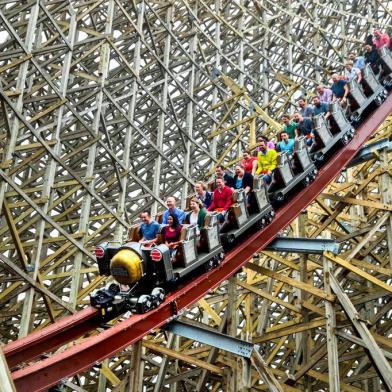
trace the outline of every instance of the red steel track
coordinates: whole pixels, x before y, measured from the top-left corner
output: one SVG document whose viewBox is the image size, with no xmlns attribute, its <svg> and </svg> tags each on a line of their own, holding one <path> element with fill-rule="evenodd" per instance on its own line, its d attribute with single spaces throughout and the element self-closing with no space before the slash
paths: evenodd
<svg viewBox="0 0 392 392">
<path fill-rule="evenodd" d="M 252 235 L 226 255 L 224 262 L 217 268 L 195 279 L 175 292 L 170 294 L 160 307 L 146 314 L 133 316 L 94 336 L 87 338 L 83 342 L 24 368 L 13 372 L 12 376 L 18 391 L 42 391 L 64 379 L 86 370 L 104 359 L 114 355 L 121 350 L 137 341 L 154 329 L 158 328 L 172 319 L 176 313 L 190 306 L 232 275 L 256 253 L 261 250 L 306 207 L 310 204 L 327 185 L 350 161 L 368 138 L 392 112 L 392 93 L 384 103 L 363 123 L 350 143 L 338 152 L 321 170 L 316 180 L 289 201 L 286 205 L 279 209 L 273 222 L 267 227 Z M 11 368 L 22 361 L 27 361 L 77 338 L 100 324 L 95 309 L 87 308 L 52 325 L 4 347 L 4 352 Z"/>
</svg>

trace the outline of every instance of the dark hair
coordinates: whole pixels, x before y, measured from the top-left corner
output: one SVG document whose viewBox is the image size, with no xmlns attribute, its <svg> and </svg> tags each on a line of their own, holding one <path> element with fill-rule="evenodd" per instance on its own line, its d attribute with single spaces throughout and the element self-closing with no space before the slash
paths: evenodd
<svg viewBox="0 0 392 392">
<path fill-rule="evenodd" d="M 172 214 L 170 214 L 169 213 L 168 218 L 171 217 L 173 218 L 173 222 L 172 227 L 177 228 L 180 224 L 178 219 L 176 215 Z"/>
<path fill-rule="evenodd" d="M 147 216 L 151 216 L 151 211 L 147 209 L 145 210 L 143 210 L 140 214 L 139 216 L 145 213 L 149 215 Z"/>
<path fill-rule="evenodd" d="M 283 117 L 290 119 L 291 116 L 288 114 L 286 113 L 282 115 L 281 118 L 285 118 Z"/>
<path fill-rule="evenodd" d="M 221 164 L 220 164 L 215 167 L 217 168 L 221 168 L 223 171 L 226 170 L 225 166 Z"/>
<path fill-rule="evenodd" d="M 267 137 L 264 135 L 260 135 L 256 138 L 258 139 L 262 139 L 265 143 L 268 143 L 269 141 L 268 137 Z"/>
<path fill-rule="evenodd" d="M 297 100 L 297 102 L 301 100 L 304 100 L 302 101 L 307 102 L 307 98 L 304 96 L 300 96 Z"/>
</svg>

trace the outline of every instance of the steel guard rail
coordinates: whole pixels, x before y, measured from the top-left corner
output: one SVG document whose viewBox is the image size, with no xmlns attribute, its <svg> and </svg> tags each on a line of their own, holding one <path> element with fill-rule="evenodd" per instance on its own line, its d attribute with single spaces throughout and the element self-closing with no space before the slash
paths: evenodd
<svg viewBox="0 0 392 392">
<path fill-rule="evenodd" d="M 321 170 L 315 181 L 290 200 L 286 205 L 279 209 L 273 222 L 265 228 L 250 236 L 241 244 L 227 254 L 223 263 L 217 268 L 195 279 L 185 286 L 168 296 L 163 304 L 158 308 L 142 315 L 135 315 L 94 336 L 88 338 L 63 352 L 59 353 L 12 373 L 12 377 L 18 390 L 42 391 L 57 383 L 62 379 L 69 377 L 86 370 L 104 359 L 114 355 L 122 349 L 138 341 L 152 330 L 161 326 L 173 318 L 176 313 L 190 306 L 237 271 L 256 253 L 263 249 L 274 237 L 306 208 L 328 184 L 350 161 L 362 145 L 368 138 L 381 124 L 392 111 L 392 93 L 387 99 L 359 128 L 351 142 L 335 154 Z M 76 316 L 71 316 L 66 319 L 72 319 Z M 90 313 L 89 318 L 94 317 Z"/>
</svg>

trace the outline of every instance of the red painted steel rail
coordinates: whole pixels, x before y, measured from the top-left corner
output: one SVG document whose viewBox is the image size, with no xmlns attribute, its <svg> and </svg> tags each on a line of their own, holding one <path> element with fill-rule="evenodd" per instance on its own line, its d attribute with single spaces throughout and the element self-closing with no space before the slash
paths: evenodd
<svg viewBox="0 0 392 392">
<path fill-rule="evenodd" d="M 137 341 L 154 329 L 158 328 L 169 321 L 175 316 L 174 310 L 180 311 L 190 306 L 237 271 L 242 266 L 256 253 L 261 250 L 306 207 L 310 204 L 327 185 L 350 161 L 365 141 L 381 124 L 392 111 L 392 95 L 390 95 L 381 107 L 372 114 L 357 131 L 352 141 L 337 153 L 321 170 L 316 180 L 289 201 L 286 205 L 279 209 L 273 222 L 265 228 L 250 236 L 227 255 L 223 263 L 217 268 L 199 277 L 170 295 L 160 307 L 144 315 L 136 315 L 119 323 L 95 336 L 90 337 L 63 352 L 59 353 L 12 373 L 13 379 L 18 390 L 41 391 L 58 383 L 61 379 L 69 377 L 86 370 L 104 359 L 114 355 L 122 349 Z M 39 332 L 47 347 L 50 340 L 54 346 L 58 346 L 60 341 L 53 336 L 45 341 L 45 329 Z M 94 311 L 86 309 L 85 320 L 90 323 Z M 82 320 L 78 327 L 84 330 L 78 335 L 82 334 L 87 330 Z M 8 350 L 6 345 L 5 353 L 9 355 L 13 350 Z M 72 334 L 65 335 L 64 344 Z M 68 317 L 71 321 L 77 315 Z M 30 351 L 27 346 L 26 352 Z M 38 354 L 34 351 L 33 356 Z"/>
</svg>

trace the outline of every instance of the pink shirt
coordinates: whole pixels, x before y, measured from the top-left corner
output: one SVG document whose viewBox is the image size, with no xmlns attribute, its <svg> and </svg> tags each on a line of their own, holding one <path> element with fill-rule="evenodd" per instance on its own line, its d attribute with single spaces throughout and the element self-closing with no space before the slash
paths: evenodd
<svg viewBox="0 0 392 392">
<path fill-rule="evenodd" d="M 328 103 L 332 102 L 333 94 L 331 89 L 325 88 L 323 89 L 323 94 L 318 93 L 318 96 L 321 102 L 329 104 Z"/>
<path fill-rule="evenodd" d="M 386 33 L 382 33 L 379 39 L 375 38 L 373 41 L 373 42 L 377 49 L 379 49 L 383 47 L 384 46 L 389 47 L 390 43 L 390 38 L 388 34 Z"/>
</svg>

